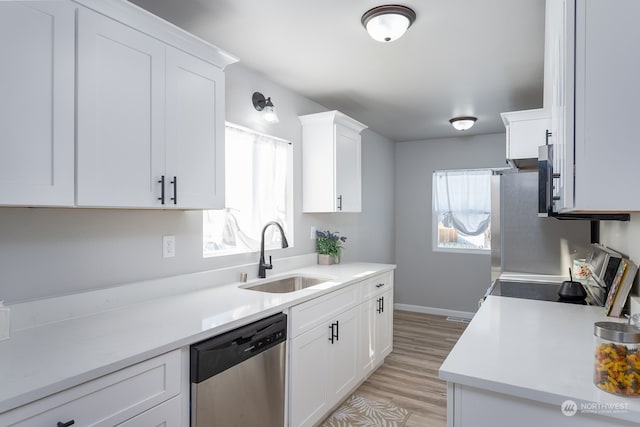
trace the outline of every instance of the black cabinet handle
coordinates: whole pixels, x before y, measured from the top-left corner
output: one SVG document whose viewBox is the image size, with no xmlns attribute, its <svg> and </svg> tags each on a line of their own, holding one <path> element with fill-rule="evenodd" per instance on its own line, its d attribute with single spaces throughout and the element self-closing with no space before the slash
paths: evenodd
<svg viewBox="0 0 640 427">
<path fill-rule="evenodd" d="M 331 331 L 329 340 L 333 345 L 334 341 L 339 341 L 339 321 L 337 321 L 328 326 Z"/>
<path fill-rule="evenodd" d="M 384 297 L 381 297 L 381 311 L 383 314 L 384 310 Z"/>
<path fill-rule="evenodd" d="M 376 288 L 380 288 L 384 286 L 385 285 L 384 283 L 380 283 L 376 285 Z"/>
<path fill-rule="evenodd" d="M 166 204 L 165 203 L 165 177 L 163 174 L 161 177 L 157 182 L 161 184 L 161 194 L 159 198 L 158 196 L 158 200 L 160 200 L 162 205 Z"/>
<path fill-rule="evenodd" d="M 552 135 L 552 132 L 551 132 L 547 129 L 545 133 L 545 145 L 549 145 L 549 139 Z"/>
<path fill-rule="evenodd" d="M 172 200 L 174 205 L 177 205 L 177 178 L 178 177 L 174 176 L 172 181 L 169 182 L 173 185 L 174 192 L 173 190 L 173 197 L 170 199 Z"/>
<path fill-rule="evenodd" d="M 342 195 L 339 195 L 338 198 L 338 210 L 342 211 Z"/>
<path fill-rule="evenodd" d="M 71 426 L 75 424 L 75 422 L 74 420 L 70 420 L 70 421 L 64 423 L 62 422 L 57 422 L 57 427 L 67 427 Z"/>
</svg>

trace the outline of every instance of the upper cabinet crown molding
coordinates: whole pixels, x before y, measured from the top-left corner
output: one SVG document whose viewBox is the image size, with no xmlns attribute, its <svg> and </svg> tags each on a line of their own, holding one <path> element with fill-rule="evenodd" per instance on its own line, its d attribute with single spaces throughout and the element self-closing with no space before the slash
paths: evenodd
<svg viewBox="0 0 640 427">
<path fill-rule="evenodd" d="M 145 33 L 163 42 L 188 52 L 223 69 L 228 65 L 238 62 L 238 58 L 214 45 L 135 5 L 125 0 L 72 0 L 76 3 L 98 12 L 135 29 L 144 28 Z"/>
<path fill-rule="evenodd" d="M 356 120 L 337 110 L 330 111 L 299 116 L 300 122 L 304 125 L 319 123 L 328 123 L 332 124 L 336 123 L 347 127 L 359 133 L 368 127 L 368 126 Z"/>
</svg>

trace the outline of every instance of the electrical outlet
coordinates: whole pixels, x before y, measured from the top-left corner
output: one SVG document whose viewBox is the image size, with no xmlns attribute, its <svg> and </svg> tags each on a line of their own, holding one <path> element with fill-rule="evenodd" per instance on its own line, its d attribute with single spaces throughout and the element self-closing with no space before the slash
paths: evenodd
<svg viewBox="0 0 640 427">
<path fill-rule="evenodd" d="M 312 240 L 316 239 L 316 228 L 315 226 L 311 226 L 310 231 L 310 239 Z"/>
<path fill-rule="evenodd" d="M 175 236 L 173 235 L 165 235 L 162 239 L 163 258 L 166 258 L 175 257 Z"/>
</svg>

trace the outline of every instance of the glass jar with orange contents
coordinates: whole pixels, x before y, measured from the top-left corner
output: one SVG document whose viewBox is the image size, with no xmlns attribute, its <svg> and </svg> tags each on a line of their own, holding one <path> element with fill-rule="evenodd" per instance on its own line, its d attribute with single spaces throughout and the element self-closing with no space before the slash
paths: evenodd
<svg viewBox="0 0 640 427">
<path fill-rule="evenodd" d="M 594 384 L 599 388 L 610 393 L 623 396 L 640 396 L 640 328 L 628 324 L 612 322 L 596 322 L 594 326 L 595 346 Z"/>
</svg>

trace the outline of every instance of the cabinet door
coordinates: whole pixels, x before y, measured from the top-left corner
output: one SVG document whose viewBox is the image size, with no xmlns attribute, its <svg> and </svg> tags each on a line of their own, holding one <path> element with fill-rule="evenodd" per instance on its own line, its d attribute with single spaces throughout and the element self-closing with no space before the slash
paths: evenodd
<svg viewBox="0 0 640 427">
<path fill-rule="evenodd" d="M 318 421 L 329 408 L 327 390 L 327 365 L 329 357 L 329 332 L 327 325 L 323 324 L 291 340 L 290 361 L 290 371 L 291 385 L 289 393 L 290 422 L 291 426 L 309 426 Z"/>
<path fill-rule="evenodd" d="M 549 142 L 553 144 L 553 165 L 554 173 L 560 174 L 560 178 L 554 179 L 554 192 L 553 196 L 558 198 L 554 204 L 554 210 L 558 211 L 573 208 L 573 122 L 574 112 L 573 108 L 574 90 L 573 71 L 574 33 L 573 20 L 568 18 L 573 15 L 573 2 L 564 0 L 550 0 L 546 1 L 547 24 L 545 54 L 549 61 L 545 66 L 548 70 L 550 91 L 551 131 L 552 136 Z"/>
<path fill-rule="evenodd" d="M 351 129 L 340 124 L 335 124 L 335 186 L 336 208 L 336 212 L 361 212 L 361 138 L 358 132 Z"/>
<path fill-rule="evenodd" d="M 376 298 L 376 300 L 380 299 L 380 309 L 376 311 L 376 335 L 375 342 L 376 364 L 380 362 L 392 351 L 393 329 L 393 290 L 389 289 L 382 295 Z"/>
<path fill-rule="evenodd" d="M 121 424 L 118 424 L 118 427 L 135 427 L 144 426 L 167 427 L 181 427 L 182 400 L 182 396 L 177 396 Z"/>
<path fill-rule="evenodd" d="M 637 165 L 640 154 L 640 147 L 635 127 L 640 89 L 638 74 L 640 67 L 640 57 L 637 53 L 637 45 L 640 38 L 640 2 L 636 0 L 587 0 L 576 1 L 575 81 L 575 209 L 591 211 L 607 210 L 622 211 L 640 211 L 640 200 L 635 189 L 640 179 L 640 169 Z"/>
<path fill-rule="evenodd" d="M 166 173 L 170 178 L 177 177 L 177 206 L 185 208 L 196 208 L 219 209 L 224 208 L 224 72 L 218 68 L 193 56 L 172 48 L 167 48 L 166 75 Z M 176 188 L 172 184 L 168 191 L 171 198 L 175 194 Z"/>
<path fill-rule="evenodd" d="M 160 186 L 158 181 L 164 170 L 164 45 L 154 39 L 115 21 L 85 9 L 80 9 L 78 18 L 77 143 L 77 204 L 83 206 L 144 207 L 159 206 Z"/>
<path fill-rule="evenodd" d="M 360 328 L 358 353 L 359 363 L 359 368 L 362 376 L 366 376 L 372 371 L 375 364 L 376 354 L 376 298 L 372 298 L 367 300 L 360 305 Z"/>
<path fill-rule="evenodd" d="M 337 323 L 337 338 L 333 340 L 332 344 L 329 340 L 328 389 L 328 405 L 331 406 L 341 401 L 357 384 L 360 378 L 360 372 L 357 354 L 359 313 L 358 307 L 354 307 L 336 318 Z"/>
<path fill-rule="evenodd" d="M 74 201 L 74 8 L 70 3 L 56 2 L 17 2 L 0 2 L 0 53 L 2 60 L 0 71 L 0 205 L 57 206 L 72 206 Z"/>
</svg>

